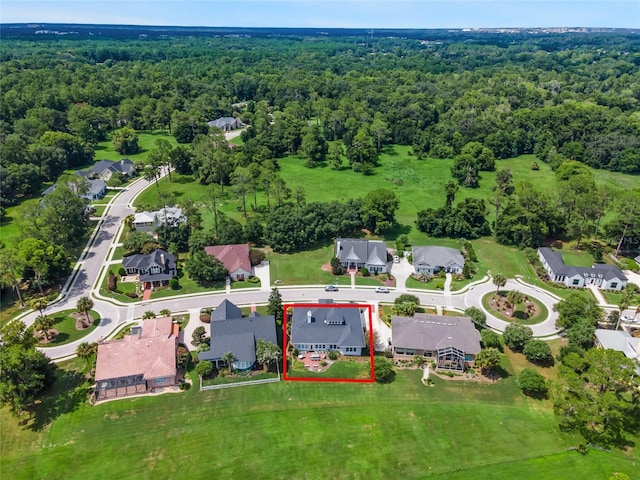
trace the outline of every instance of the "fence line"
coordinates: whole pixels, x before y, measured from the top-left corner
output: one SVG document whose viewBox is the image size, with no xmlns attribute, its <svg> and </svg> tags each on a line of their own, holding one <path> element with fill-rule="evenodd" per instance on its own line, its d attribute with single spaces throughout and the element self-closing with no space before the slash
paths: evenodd
<svg viewBox="0 0 640 480">
<path fill-rule="evenodd" d="M 265 379 L 244 382 L 240 382 L 225 384 L 204 386 L 200 385 L 200 391 L 220 389 L 227 388 L 250 385 L 263 384 L 278 382 L 281 380 L 279 374 L 277 378 Z"/>
</svg>

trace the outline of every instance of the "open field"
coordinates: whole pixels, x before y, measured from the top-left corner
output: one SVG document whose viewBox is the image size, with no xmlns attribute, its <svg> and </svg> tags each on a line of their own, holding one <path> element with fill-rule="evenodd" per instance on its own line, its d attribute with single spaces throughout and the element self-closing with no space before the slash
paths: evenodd
<svg viewBox="0 0 640 480">
<path fill-rule="evenodd" d="M 138 138 L 138 144 L 140 148 L 140 153 L 129 155 L 122 155 L 116 152 L 110 137 L 105 141 L 98 143 L 95 150 L 95 161 L 104 159 L 109 160 L 119 160 L 128 158 L 135 163 L 146 161 L 149 150 L 155 148 L 155 141 L 158 139 L 164 139 L 171 143 L 172 146 L 177 146 L 178 144 L 173 135 L 164 134 L 157 130 L 152 133 L 146 132 L 137 132 Z"/>
<path fill-rule="evenodd" d="M 560 432 L 547 402 L 534 401 L 519 394 L 512 376 L 493 385 L 435 379 L 433 389 L 421 385 L 419 370 L 403 370 L 390 385 L 286 382 L 199 393 L 197 386 L 184 393 L 109 402 L 94 407 L 75 403 L 68 395 L 56 411 L 47 411 L 53 423 L 45 428 L 40 422 L 32 429 L 23 427 L 3 409 L 0 425 L 3 447 L 0 465 L 4 477 L 15 479 L 46 478 L 50 479 L 147 478 L 205 477 L 230 478 L 285 478 L 310 479 L 325 477 L 342 479 L 435 478 L 514 478 L 521 479 L 560 478 L 564 479 L 607 478 L 615 471 L 633 476 L 639 467 L 635 450 L 627 453 L 590 451 L 586 457 L 566 450 L 580 442 L 580 438 Z M 60 394 L 62 386 L 75 387 L 78 376 L 64 375 L 55 390 Z M 122 454 L 122 445 L 127 445 L 127 455 Z M 83 368 L 76 359 L 75 368 Z"/>
</svg>

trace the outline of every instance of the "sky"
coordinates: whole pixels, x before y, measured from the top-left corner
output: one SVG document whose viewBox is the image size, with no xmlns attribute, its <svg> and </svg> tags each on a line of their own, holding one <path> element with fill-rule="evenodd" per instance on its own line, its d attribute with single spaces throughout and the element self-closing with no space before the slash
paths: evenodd
<svg viewBox="0 0 640 480">
<path fill-rule="evenodd" d="M 0 0 L 0 23 L 86 23 L 111 24 L 229 27 L 391 28 L 420 28 L 541 27 L 597 27 L 640 28 L 640 0 L 372 0 L 181 0 L 56 0 L 40 1 L 18 0 Z"/>
</svg>

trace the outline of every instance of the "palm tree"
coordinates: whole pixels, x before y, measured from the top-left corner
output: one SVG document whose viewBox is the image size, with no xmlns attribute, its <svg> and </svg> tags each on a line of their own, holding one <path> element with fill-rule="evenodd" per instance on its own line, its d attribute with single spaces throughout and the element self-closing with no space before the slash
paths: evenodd
<svg viewBox="0 0 640 480">
<path fill-rule="evenodd" d="M 636 308 L 635 313 L 633 319 L 634 323 L 638 314 L 639 312 L 640 314 L 640 303 Z"/>
<path fill-rule="evenodd" d="M 82 342 L 78 347 L 76 351 L 76 355 L 80 358 L 85 360 L 87 363 L 87 369 L 90 373 L 92 365 L 92 360 L 95 354 L 97 353 L 98 345 L 97 343 L 93 343 L 89 344 L 88 342 Z"/>
<path fill-rule="evenodd" d="M 144 312 L 143 316 L 142 314 L 142 319 L 144 320 L 154 318 L 156 318 L 156 314 L 152 311 L 149 310 L 149 311 Z"/>
<path fill-rule="evenodd" d="M 125 226 L 131 231 L 135 230 L 134 226 L 135 216 L 133 215 L 129 215 L 125 217 L 124 222 Z"/>
<path fill-rule="evenodd" d="M 620 313 L 616 327 L 616 332 L 619 328 L 621 319 L 623 315 L 623 311 L 627 309 L 634 301 L 637 290 L 634 285 L 629 285 L 623 290 L 619 305 L 618 304 Z"/>
<path fill-rule="evenodd" d="M 510 290 L 507 294 L 507 299 L 511 304 L 512 305 L 511 312 L 511 316 L 513 316 L 515 311 L 516 306 L 521 303 L 524 299 L 524 294 L 523 294 L 517 290 Z"/>
<path fill-rule="evenodd" d="M 86 317 L 87 324 L 90 324 L 92 320 L 89 315 L 89 312 L 94 308 L 94 302 L 88 297 L 81 297 L 77 302 L 77 309 L 80 313 L 84 313 Z"/>
<path fill-rule="evenodd" d="M 225 361 L 228 365 L 229 369 L 229 373 L 233 372 L 232 371 L 232 364 L 235 359 L 235 355 L 231 352 L 227 352 L 223 355 L 222 360 Z"/>
<path fill-rule="evenodd" d="M 170 309 L 165 308 L 165 309 L 160 310 L 159 313 L 161 316 L 166 317 L 171 315 L 171 313 Z"/>
<path fill-rule="evenodd" d="M 497 286 L 496 295 L 500 294 L 499 293 L 499 289 L 505 286 L 507 281 L 507 279 L 505 275 L 501 273 L 497 273 L 493 278 L 493 284 Z"/>
<path fill-rule="evenodd" d="M 41 315 L 36 318 L 34 325 L 34 329 L 43 333 L 48 342 L 50 338 L 49 335 L 49 331 L 53 326 L 53 319 L 50 317 L 45 315 Z"/>
<path fill-rule="evenodd" d="M 43 316 L 43 312 L 46 308 L 48 304 L 46 298 L 41 297 L 35 299 L 31 301 L 31 307 L 34 309 L 38 310 L 40 314 L 40 316 Z"/>
</svg>

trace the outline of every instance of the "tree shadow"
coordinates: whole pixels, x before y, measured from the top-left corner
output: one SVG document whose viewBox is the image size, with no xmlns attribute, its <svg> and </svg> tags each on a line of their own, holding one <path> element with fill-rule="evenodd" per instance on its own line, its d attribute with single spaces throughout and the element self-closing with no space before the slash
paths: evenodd
<svg viewBox="0 0 640 480">
<path fill-rule="evenodd" d="M 511 375 L 507 370 L 500 365 L 493 367 L 492 372 L 494 374 L 498 376 L 502 379 L 505 379 L 510 377 Z"/>
<path fill-rule="evenodd" d="M 54 383 L 42 396 L 37 404 L 30 410 L 31 416 L 26 427 L 33 431 L 40 431 L 58 417 L 63 414 L 69 413 L 77 409 L 86 399 L 88 383 L 85 378 L 80 372 L 73 370 L 63 370 L 56 367 Z"/>
<path fill-rule="evenodd" d="M 399 156 L 399 154 L 392 145 L 382 145 L 379 154 L 384 154 L 388 156 Z"/>
<path fill-rule="evenodd" d="M 400 224 L 396 223 L 393 228 L 384 233 L 383 238 L 387 241 L 396 239 L 399 236 L 403 234 L 409 234 L 412 227 L 409 225 Z"/>
</svg>

